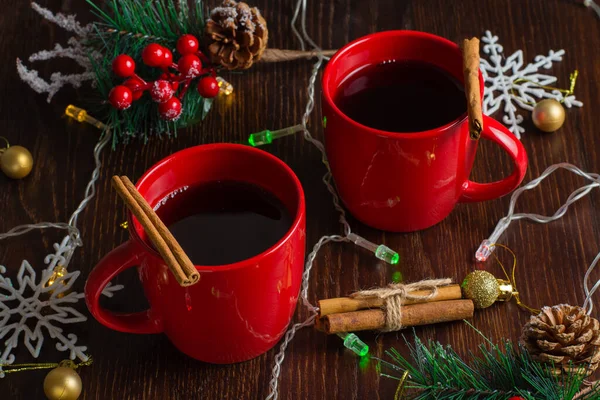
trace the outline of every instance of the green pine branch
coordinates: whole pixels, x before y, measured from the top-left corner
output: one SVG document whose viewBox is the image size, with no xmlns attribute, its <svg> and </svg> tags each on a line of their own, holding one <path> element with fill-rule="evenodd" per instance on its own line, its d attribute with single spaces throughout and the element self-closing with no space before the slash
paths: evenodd
<svg viewBox="0 0 600 400">
<path fill-rule="evenodd" d="M 583 400 L 600 399 L 600 383 L 588 387 L 584 383 L 585 378 L 573 372 L 558 377 L 553 375 L 550 369 L 532 360 L 527 351 L 519 346 L 515 347 L 511 342 L 505 341 L 500 345 L 493 343 L 486 338 L 486 343 L 479 346 L 479 356 L 471 353 L 466 361 L 449 346 L 444 346 L 435 341 L 428 341 L 426 345 L 415 335 L 413 344 L 405 340 L 410 351 L 410 357 L 406 358 L 393 348 L 386 351 L 392 362 L 380 360 L 381 366 L 393 371 L 381 375 L 400 380 L 403 373 L 408 372 L 404 388 L 415 393 L 413 398 L 417 400 L 435 399 L 442 400 L 482 399 L 491 400 L 506 400 L 516 395 L 528 400 Z"/>
<path fill-rule="evenodd" d="M 90 99 L 90 109 L 111 127 L 113 134 L 113 147 L 120 142 L 127 143 L 131 138 L 138 137 L 146 142 L 150 136 L 156 136 L 176 134 L 177 129 L 192 125 L 204 119 L 211 107 L 212 99 L 202 98 L 194 87 L 190 87 L 182 101 L 182 115 L 176 122 L 168 122 L 161 119 L 158 113 L 158 106 L 146 94 L 132 104 L 129 109 L 121 111 L 115 109 L 106 101 L 110 91 L 115 85 L 122 84 L 123 79 L 114 76 L 111 69 L 112 61 L 118 54 L 128 54 L 136 61 L 136 73 L 148 81 L 156 80 L 163 71 L 145 66 L 142 61 L 141 54 L 144 47 L 150 43 L 158 43 L 172 50 L 176 48 L 176 42 L 181 35 L 188 33 L 202 39 L 205 24 L 202 0 L 194 0 L 194 6 L 190 8 L 187 0 L 162 0 L 158 1 L 138 0 L 107 0 L 105 10 L 90 0 L 87 1 L 98 21 L 94 23 L 94 31 L 86 45 L 93 50 L 90 54 L 96 77 L 97 98 Z M 94 57 L 99 52 L 102 57 Z"/>
</svg>

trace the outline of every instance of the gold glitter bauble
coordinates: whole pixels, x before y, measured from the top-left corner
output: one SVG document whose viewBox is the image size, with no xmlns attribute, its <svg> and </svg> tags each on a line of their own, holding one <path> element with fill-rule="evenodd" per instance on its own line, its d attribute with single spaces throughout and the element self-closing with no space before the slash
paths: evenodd
<svg viewBox="0 0 600 400">
<path fill-rule="evenodd" d="M 539 129 L 545 132 L 554 132 L 562 126 L 565 120 L 565 111 L 561 103 L 554 99 L 546 99 L 539 102 L 534 106 L 532 114 L 532 119 L 535 126 Z"/>
<path fill-rule="evenodd" d="M 0 152 L 0 168 L 4 174 L 13 179 L 21 179 L 27 176 L 31 172 L 33 165 L 33 159 L 31 153 L 25 148 L 21 146 L 12 146 Z"/>
<path fill-rule="evenodd" d="M 461 286 L 464 297 L 472 300 L 476 309 L 481 309 L 486 308 L 492 305 L 497 300 L 500 295 L 500 286 L 496 277 L 487 271 L 481 270 L 476 270 L 466 276 Z"/>
<path fill-rule="evenodd" d="M 43 386 L 45 394 L 49 400 L 77 400 L 82 392 L 82 382 L 80 377 L 72 367 L 74 364 L 70 361 L 63 361 L 55 368 L 50 371 L 44 380 Z"/>
</svg>

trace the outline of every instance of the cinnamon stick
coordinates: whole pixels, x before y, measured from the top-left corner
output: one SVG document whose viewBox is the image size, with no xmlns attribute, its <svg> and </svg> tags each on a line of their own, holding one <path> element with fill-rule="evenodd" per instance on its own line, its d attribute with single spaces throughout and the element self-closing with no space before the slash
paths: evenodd
<svg viewBox="0 0 600 400">
<path fill-rule="evenodd" d="M 324 299 L 318 301 L 319 311 L 319 317 L 339 313 L 343 313 L 373 308 L 380 308 L 384 305 L 384 300 L 380 298 L 357 298 L 343 297 L 339 298 Z M 403 305 L 407 305 L 430 302 L 461 299 L 462 295 L 460 285 L 455 284 L 453 285 L 443 286 L 438 288 L 438 294 L 434 297 L 430 299 L 419 299 L 417 300 L 407 299 L 402 302 Z M 427 296 L 431 291 L 429 290 L 420 290 L 409 293 L 412 295 L 419 296 Z"/>
<path fill-rule="evenodd" d="M 112 185 L 130 210 L 138 220 L 146 232 L 153 244 L 173 274 L 178 283 L 182 286 L 189 286 L 199 282 L 200 276 L 194 265 L 165 225 L 127 177 L 112 176 Z"/>
<path fill-rule="evenodd" d="M 315 51 L 302 51 L 298 50 L 276 49 L 266 48 L 258 61 L 263 62 L 280 62 L 291 61 L 301 59 L 308 59 L 312 58 L 317 57 L 318 53 Z M 337 49 L 330 50 L 322 50 L 323 55 L 327 57 L 331 56 L 337 52 Z"/>
<path fill-rule="evenodd" d="M 403 327 L 418 326 L 465 319 L 473 317 L 474 307 L 472 300 L 457 300 L 441 301 L 403 306 L 401 322 Z M 385 328 L 385 312 L 380 309 L 367 310 L 335 314 L 331 314 L 324 317 L 322 323 L 323 330 L 328 334 L 333 334 L 343 332 L 353 332 L 365 330 L 380 330 Z"/>
<path fill-rule="evenodd" d="M 465 39 L 463 43 L 463 70 L 465 86 L 465 93 L 467 100 L 467 109 L 469 124 L 469 131 L 471 139 L 477 140 L 480 138 L 483 127 L 483 117 L 480 93 L 479 70 L 480 63 L 479 48 L 479 39 L 475 37 L 469 40 Z"/>
</svg>

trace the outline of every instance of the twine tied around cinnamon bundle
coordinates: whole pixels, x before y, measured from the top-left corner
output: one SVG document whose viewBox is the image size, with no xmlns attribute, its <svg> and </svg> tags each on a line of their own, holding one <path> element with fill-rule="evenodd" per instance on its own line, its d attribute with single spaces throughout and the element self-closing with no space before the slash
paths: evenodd
<svg viewBox="0 0 600 400">
<path fill-rule="evenodd" d="M 381 331 L 386 332 L 399 330 L 403 328 L 402 321 L 402 307 L 406 300 L 414 300 L 427 301 L 437 296 L 440 287 L 452 284 L 452 279 L 448 278 L 442 279 L 434 279 L 424 280 L 408 284 L 396 283 L 390 284 L 386 287 L 366 290 L 356 292 L 350 295 L 351 298 L 359 298 L 363 299 L 378 298 L 384 300 L 383 309 L 385 313 L 385 326 Z M 431 291 L 426 295 L 419 294 L 415 294 L 415 291 L 427 290 Z"/>
</svg>

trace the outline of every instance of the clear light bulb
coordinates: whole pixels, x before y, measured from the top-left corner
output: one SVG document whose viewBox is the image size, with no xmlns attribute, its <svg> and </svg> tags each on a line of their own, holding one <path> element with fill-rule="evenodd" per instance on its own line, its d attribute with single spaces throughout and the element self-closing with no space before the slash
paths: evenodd
<svg viewBox="0 0 600 400">
<path fill-rule="evenodd" d="M 491 242 L 487 239 L 483 241 L 482 242 L 476 252 L 475 257 L 478 262 L 484 262 L 491 256 L 492 252 L 493 252 L 491 247 L 490 246 Z"/>
</svg>

